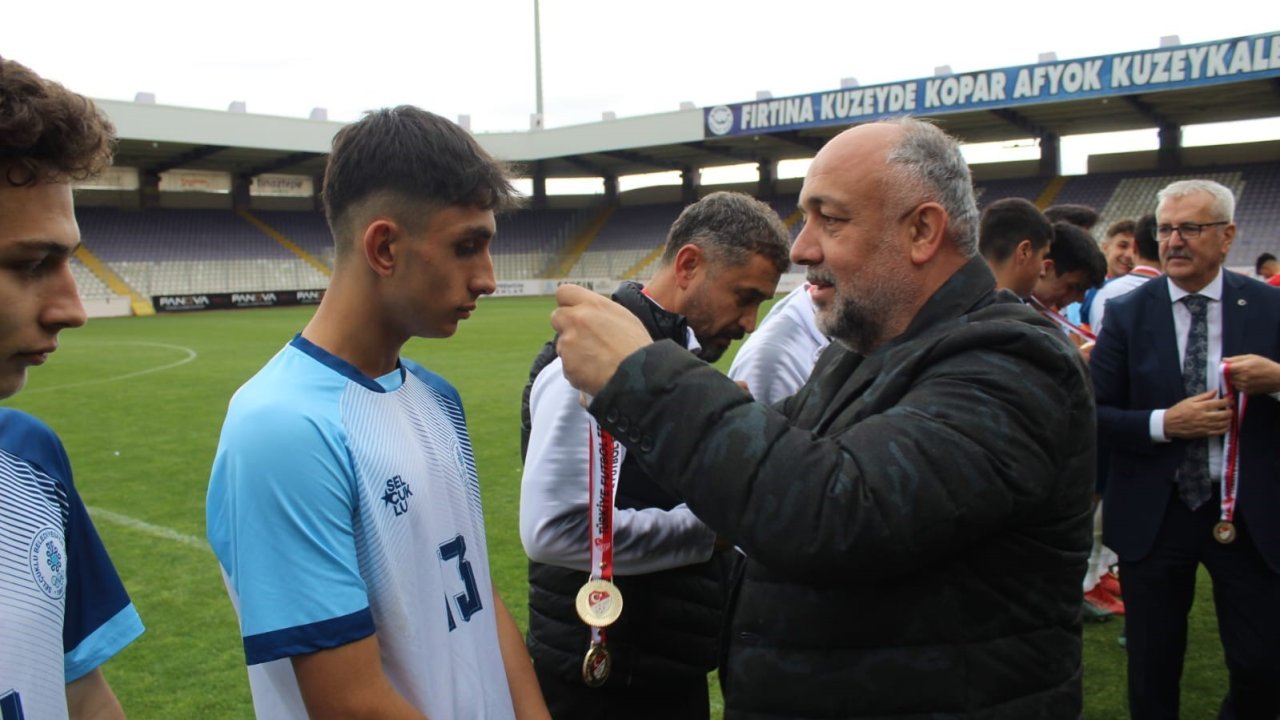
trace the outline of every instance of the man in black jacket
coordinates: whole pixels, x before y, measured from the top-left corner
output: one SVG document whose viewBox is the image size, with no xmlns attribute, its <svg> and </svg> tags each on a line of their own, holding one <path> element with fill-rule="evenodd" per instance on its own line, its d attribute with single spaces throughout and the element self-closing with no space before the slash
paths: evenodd
<svg viewBox="0 0 1280 720">
<path fill-rule="evenodd" d="M 583 676 L 584 657 L 595 639 L 575 611 L 575 596 L 588 578 L 590 556 L 588 487 L 590 418 L 581 404 L 579 394 L 565 379 L 550 341 L 533 363 L 524 397 L 522 446 L 525 450 L 520 519 L 521 538 L 529 557 L 530 604 L 529 647 L 548 706 L 556 719 L 650 718 L 704 720 L 709 714 L 706 674 L 715 667 L 725 593 L 726 558 L 714 553 L 715 536 L 691 511 L 650 478 L 623 451 L 613 523 L 613 561 L 625 608 L 619 620 L 605 630 L 604 642 L 613 664 L 602 687 L 588 687 Z M 754 329 L 760 303 L 773 295 L 780 275 L 789 265 L 789 234 L 772 208 L 742 194 L 718 192 L 686 208 L 670 229 L 660 266 L 647 286 L 626 282 L 613 294 L 613 300 L 641 322 L 649 338 L 671 340 L 708 361 L 715 361 L 733 341 Z"/>
<path fill-rule="evenodd" d="M 792 250 L 792 260 L 808 266 L 819 325 L 835 340 L 800 393 L 771 410 L 668 342 L 653 342 L 634 322 L 580 288 L 563 286 L 553 321 L 566 374 L 574 385 L 595 397 L 588 408 L 607 430 L 627 426 L 629 456 L 725 540 L 741 548 L 749 560 L 729 606 L 723 679 L 727 719 L 890 717 L 1009 718 L 1078 718 L 1081 712 L 1080 580 L 1089 546 L 1095 451 L 1093 405 L 1083 361 L 1058 330 L 1007 294 L 995 294 L 992 274 L 976 253 L 977 215 L 969 174 L 955 142 L 929 123 L 905 120 L 856 126 L 826 144 L 807 172 L 800 200 L 807 221 Z"/>
</svg>

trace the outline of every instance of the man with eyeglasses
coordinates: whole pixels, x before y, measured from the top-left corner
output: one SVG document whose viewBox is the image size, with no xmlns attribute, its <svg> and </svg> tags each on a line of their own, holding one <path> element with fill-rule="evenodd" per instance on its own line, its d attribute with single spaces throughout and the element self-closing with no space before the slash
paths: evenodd
<svg viewBox="0 0 1280 720">
<path fill-rule="evenodd" d="M 1198 565 L 1203 564 L 1212 578 L 1220 634 L 1230 679 L 1220 718 L 1277 718 L 1280 708 L 1280 476 L 1275 440 L 1280 427 L 1280 292 L 1222 268 L 1236 233 L 1233 195 L 1226 187 L 1206 179 L 1172 182 L 1158 194 L 1156 238 L 1167 278 L 1150 282 L 1106 305 L 1107 318 L 1091 360 L 1098 412 L 1098 430 L 1111 446 L 1110 474 L 1104 496 L 1104 542 L 1119 554 L 1127 615 L 1129 705 L 1132 718 L 1178 718 L 1179 686 L 1186 646 L 1187 615 L 1193 600 Z"/>
</svg>

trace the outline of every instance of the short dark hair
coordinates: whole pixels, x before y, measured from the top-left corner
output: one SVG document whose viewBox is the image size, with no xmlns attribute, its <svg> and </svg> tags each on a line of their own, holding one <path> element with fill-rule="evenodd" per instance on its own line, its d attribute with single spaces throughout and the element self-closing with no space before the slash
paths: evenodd
<svg viewBox="0 0 1280 720">
<path fill-rule="evenodd" d="M 508 176 L 508 167 L 494 159 L 467 131 L 449 120 L 416 107 L 402 106 L 371 111 L 358 121 L 342 128 L 334 137 L 324 176 L 322 197 L 327 219 L 341 253 L 351 229 L 346 227 L 352 207 L 376 195 L 384 195 L 398 221 L 416 227 L 420 212 L 407 212 L 410 207 L 426 205 L 429 211 L 454 205 L 501 211 L 517 204 L 517 196 Z"/>
<path fill-rule="evenodd" d="M 31 186 L 39 183 L 86 179 L 99 173 L 110 164 L 115 140 L 115 127 L 91 100 L 67 89 L 59 83 L 45 79 L 16 61 L 0 58 L 0 172 L 9 184 L 16 187 Z"/>
<path fill-rule="evenodd" d="M 1137 253 L 1138 257 L 1148 261 L 1159 262 L 1159 245 L 1156 235 L 1157 222 L 1156 217 L 1153 213 L 1147 213 L 1140 217 L 1135 224 L 1134 234 Z"/>
<path fill-rule="evenodd" d="M 1089 206 L 1074 204 L 1063 204 L 1049 207 L 1043 212 L 1052 223 L 1065 222 L 1090 231 L 1098 221 L 1099 215 L 1097 211 Z"/>
<path fill-rule="evenodd" d="M 696 245 L 708 255 L 712 264 L 723 267 L 736 267 L 748 262 L 752 255 L 761 255 L 771 262 L 780 273 L 786 272 L 790 265 L 790 234 L 776 212 L 766 204 L 742 193 L 721 191 L 709 194 L 684 209 L 669 230 L 661 261 L 665 265 L 673 262 L 680 248 L 688 244 Z"/>
<path fill-rule="evenodd" d="M 1124 234 L 1134 235 L 1136 224 L 1132 219 L 1123 219 L 1111 223 L 1107 228 L 1104 235 L 1105 239 L 1109 241 L 1113 237 L 1117 235 Z"/>
<path fill-rule="evenodd" d="M 1255 262 L 1255 272 L 1259 274 L 1261 273 L 1262 268 L 1267 262 L 1276 261 L 1276 256 L 1270 253 L 1264 252 L 1258 256 Z"/>
<path fill-rule="evenodd" d="M 1055 273 L 1059 276 L 1080 270 L 1085 271 L 1089 284 L 1093 287 L 1100 287 L 1105 280 L 1107 268 L 1106 258 L 1091 235 L 1081 227 L 1065 222 L 1058 222 L 1053 224 L 1053 237 L 1048 258 L 1053 260 Z"/>
<path fill-rule="evenodd" d="M 981 215 L 979 238 L 979 249 L 982 256 L 991 262 L 1005 262 L 1023 240 L 1029 240 L 1033 249 L 1038 250 L 1049 244 L 1053 236 L 1053 228 L 1042 212 L 1032 203 L 1022 198 L 1005 198 L 992 202 Z"/>
</svg>

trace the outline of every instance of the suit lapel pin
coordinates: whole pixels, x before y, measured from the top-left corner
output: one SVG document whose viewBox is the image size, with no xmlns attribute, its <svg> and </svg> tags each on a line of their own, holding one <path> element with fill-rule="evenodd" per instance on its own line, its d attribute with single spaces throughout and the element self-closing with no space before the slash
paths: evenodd
<svg viewBox="0 0 1280 720">
<path fill-rule="evenodd" d="M 1243 306 L 1247 305 L 1247 300 L 1240 298 L 1242 299 L 1238 299 L 1237 303 L 1239 306 Z"/>
</svg>

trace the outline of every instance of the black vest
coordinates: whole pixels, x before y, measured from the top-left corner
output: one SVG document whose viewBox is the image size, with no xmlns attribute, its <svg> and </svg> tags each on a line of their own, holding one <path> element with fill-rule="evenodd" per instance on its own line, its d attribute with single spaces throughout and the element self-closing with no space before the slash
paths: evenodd
<svg viewBox="0 0 1280 720">
<path fill-rule="evenodd" d="M 607 686 L 641 687 L 682 681 L 705 682 L 705 675 L 716 667 L 728 571 L 732 553 L 718 553 L 707 562 L 644 575 L 613 578 L 624 598 L 625 608 L 619 621 L 606 629 L 606 640 L 614 662 Z M 585 572 L 529 561 L 529 614 L 528 649 L 542 672 L 550 672 L 569 681 L 581 682 L 581 663 L 590 643 L 588 627 L 578 618 L 573 602 L 579 589 L 590 577 Z M 638 317 L 655 340 L 671 339 L 683 347 L 687 344 L 687 323 L 683 317 L 663 310 L 642 294 L 640 284 L 624 282 L 611 298 Z M 617 508 L 671 508 L 680 503 L 643 473 L 629 454 L 622 464 L 615 500 Z M 540 372 L 556 358 L 554 339 L 544 345 L 532 365 L 522 399 L 521 453 L 526 455 L 531 426 L 529 400 L 532 384 Z"/>
</svg>

